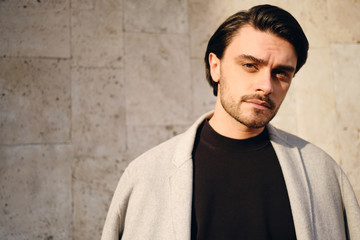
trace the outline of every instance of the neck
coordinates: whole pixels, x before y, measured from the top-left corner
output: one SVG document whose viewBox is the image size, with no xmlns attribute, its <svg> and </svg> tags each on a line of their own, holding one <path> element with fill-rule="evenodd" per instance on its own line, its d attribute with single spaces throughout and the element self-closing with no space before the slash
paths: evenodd
<svg viewBox="0 0 360 240">
<path fill-rule="evenodd" d="M 218 106 L 218 104 L 216 104 L 214 114 L 209 121 L 209 123 L 214 130 L 223 136 L 235 139 L 246 139 L 257 136 L 258 135 L 263 131 L 265 127 L 259 128 L 250 128 L 239 122 L 228 114 L 222 107 L 223 106 Z"/>
</svg>

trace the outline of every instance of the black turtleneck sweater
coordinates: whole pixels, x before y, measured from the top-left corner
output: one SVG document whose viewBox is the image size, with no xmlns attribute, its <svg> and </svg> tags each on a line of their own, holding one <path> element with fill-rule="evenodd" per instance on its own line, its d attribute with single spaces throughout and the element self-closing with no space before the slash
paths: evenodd
<svg viewBox="0 0 360 240">
<path fill-rule="evenodd" d="M 192 223 L 192 240 L 235 240 L 239 239 L 264 240 L 272 239 L 281 240 L 296 239 L 294 226 L 287 191 L 282 173 L 277 157 L 271 144 L 266 130 L 259 135 L 250 139 L 240 140 L 225 137 L 215 132 L 206 119 L 198 131 L 193 153 L 194 169 L 194 181 Z"/>
</svg>

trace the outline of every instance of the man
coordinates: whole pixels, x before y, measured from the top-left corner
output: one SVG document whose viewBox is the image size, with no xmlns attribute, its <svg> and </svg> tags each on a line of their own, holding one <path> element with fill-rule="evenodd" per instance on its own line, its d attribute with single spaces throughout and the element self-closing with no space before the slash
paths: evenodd
<svg viewBox="0 0 360 240">
<path fill-rule="evenodd" d="M 290 86 L 293 77 L 307 60 L 308 42 L 299 24 L 288 12 L 270 5 L 262 5 L 235 14 L 226 20 L 210 39 L 205 57 L 207 78 L 217 98 L 214 112 L 204 115 L 187 131 L 150 150 L 131 163 L 124 173 L 115 192 L 103 230 L 102 240 L 125 239 L 265 239 L 360 239 L 360 209 L 354 193 L 343 171 L 327 154 L 315 146 L 297 137 L 279 130 L 268 124 L 278 110 Z"/>
</svg>

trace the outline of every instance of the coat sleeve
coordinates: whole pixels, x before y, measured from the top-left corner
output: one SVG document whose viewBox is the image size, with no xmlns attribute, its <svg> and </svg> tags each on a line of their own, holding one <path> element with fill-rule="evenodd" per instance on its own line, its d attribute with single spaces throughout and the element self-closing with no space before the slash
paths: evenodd
<svg viewBox="0 0 360 240">
<path fill-rule="evenodd" d="M 102 233 L 101 240 L 120 240 L 124 229 L 125 217 L 129 199 L 131 194 L 131 190 L 132 190 L 130 178 L 127 170 L 126 169 L 121 177 L 114 194 L 109 208 Z"/>
<path fill-rule="evenodd" d="M 342 172 L 342 191 L 343 195 L 344 213 L 345 220 L 346 226 L 347 239 L 354 240 L 360 239 L 360 209 L 359 204 L 356 198 L 356 196 L 348 179 L 345 174 L 345 173 Z"/>
</svg>

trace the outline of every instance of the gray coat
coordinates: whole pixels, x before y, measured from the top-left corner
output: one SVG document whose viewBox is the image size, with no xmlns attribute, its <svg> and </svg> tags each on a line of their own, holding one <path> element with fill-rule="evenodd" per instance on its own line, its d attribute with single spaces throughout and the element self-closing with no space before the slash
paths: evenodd
<svg viewBox="0 0 360 240">
<path fill-rule="evenodd" d="M 205 118 L 211 118 L 208 113 L 195 122 L 186 132 L 175 137 L 146 152 L 135 160 L 128 166 L 120 180 L 116 190 L 107 216 L 102 235 L 102 240 L 118 240 L 120 235 L 122 240 L 157 240 L 165 239 L 190 240 L 191 222 L 192 192 L 192 150 L 197 128 Z M 295 136 L 268 125 L 269 135 L 282 169 L 289 197 L 295 228 L 297 240 L 320 240 L 331 239 L 338 240 L 345 239 L 360 240 L 360 208 L 350 184 L 344 173 L 331 157 L 315 146 Z"/>
</svg>

